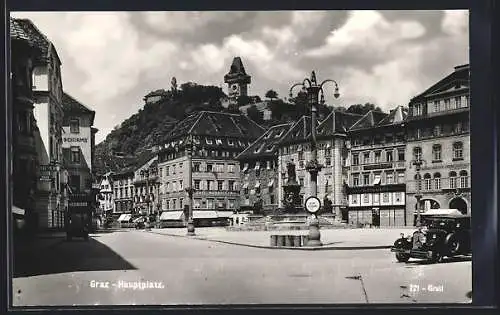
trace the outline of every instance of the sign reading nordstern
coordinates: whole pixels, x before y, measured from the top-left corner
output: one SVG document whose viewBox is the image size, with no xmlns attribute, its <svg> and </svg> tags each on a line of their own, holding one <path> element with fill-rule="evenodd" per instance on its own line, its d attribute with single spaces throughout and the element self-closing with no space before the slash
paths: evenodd
<svg viewBox="0 0 500 315">
<path fill-rule="evenodd" d="M 73 138 L 65 137 L 64 139 L 63 137 L 63 142 L 81 142 L 86 143 L 88 142 L 88 138 Z"/>
</svg>

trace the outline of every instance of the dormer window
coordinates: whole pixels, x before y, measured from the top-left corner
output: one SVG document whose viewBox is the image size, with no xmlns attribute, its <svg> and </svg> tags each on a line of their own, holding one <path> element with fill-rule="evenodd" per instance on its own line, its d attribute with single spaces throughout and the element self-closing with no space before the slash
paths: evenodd
<svg viewBox="0 0 500 315">
<path fill-rule="evenodd" d="M 270 152 L 274 150 L 275 146 L 276 145 L 268 145 L 266 149 L 266 152 Z"/>
<path fill-rule="evenodd" d="M 265 139 L 268 139 L 272 136 L 273 132 L 271 131 L 269 131 L 267 135 L 266 134 Z"/>
<path fill-rule="evenodd" d="M 206 138 L 206 144 L 210 144 L 209 145 L 213 144 L 213 140 L 208 138 Z"/>
<path fill-rule="evenodd" d="M 228 143 L 230 146 L 234 146 L 234 141 L 230 139 L 228 139 Z"/>
<path fill-rule="evenodd" d="M 218 145 L 222 145 L 222 140 L 220 139 L 216 139 L 216 144 Z"/>
<path fill-rule="evenodd" d="M 239 140 L 238 139 L 238 143 L 240 147 L 243 147 L 243 143 Z"/>
<path fill-rule="evenodd" d="M 254 153 L 258 153 L 261 152 L 261 151 L 263 148 L 265 144 L 263 144 L 261 145 L 254 150 Z"/>
<path fill-rule="evenodd" d="M 200 144 L 200 139 L 196 137 L 194 139 L 193 137 L 193 142 L 196 144 Z"/>
<path fill-rule="evenodd" d="M 282 130 L 280 130 L 278 134 L 275 135 L 275 138 L 278 138 L 282 136 L 284 131 Z"/>
</svg>

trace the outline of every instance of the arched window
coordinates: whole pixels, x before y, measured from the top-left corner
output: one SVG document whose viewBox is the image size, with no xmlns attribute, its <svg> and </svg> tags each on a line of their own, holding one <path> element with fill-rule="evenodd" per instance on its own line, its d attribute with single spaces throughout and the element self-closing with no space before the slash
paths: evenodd
<svg viewBox="0 0 500 315">
<path fill-rule="evenodd" d="M 463 170 L 459 172 L 460 180 L 460 188 L 467 188 L 468 186 L 468 175 L 467 171 Z"/>
<path fill-rule="evenodd" d="M 431 175 L 428 173 L 427 172 L 424 176 L 425 186 L 425 190 L 431 190 L 432 187 L 431 182 L 432 184 L 431 179 Z"/>
<path fill-rule="evenodd" d="M 440 190 L 441 188 L 441 174 L 439 173 L 435 173 L 434 176 L 434 182 L 435 188 L 436 190 Z"/>
<path fill-rule="evenodd" d="M 457 187 L 457 173 L 453 171 L 449 173 L 449 188 L 454 189 L 458 188 Z"/>
<path fill-rule="evenodd" d="M 413 150 L 413 156 L 415 160 L 421 160 L 422 158 L 422 151 L 421 147 L 415 147 Z"/>
<path fill-rule="evenodd" d="M 457 142 L 453 143 L 453 159 L 463 159 L 463 143 L 461 142 Z"/>
</svg>

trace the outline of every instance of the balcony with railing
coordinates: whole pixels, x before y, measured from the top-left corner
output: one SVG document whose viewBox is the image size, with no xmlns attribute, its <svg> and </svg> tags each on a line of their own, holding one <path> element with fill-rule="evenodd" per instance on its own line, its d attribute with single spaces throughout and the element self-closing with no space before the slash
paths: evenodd
<svg viewBox="0 0 500 315">
<path fill-rule="evenodd" d="M 368 163 L 364 164 L 352 165 L 350 167 L 350 171 L 353 172 L 359 172 L 376 170 L 393 169 L 405 169 L 406 167 L 406 161 L 402 160 L 403 161 L 390 161 L 386 162 Z"/>
<path fill-rule="evenodd" d="M 415 180 L 407 181 L 407 193 L 414 193 L 418 192 L 425 193 L 441 193 L 449 191 L 454 191 L 459 190 L 466 191 L 470 190 L 470 176 L 459 176 L 455 177 L 450 177 L 438 178 Z M 420 187 L 418 185 L 420 182 Z"/>
</svg>

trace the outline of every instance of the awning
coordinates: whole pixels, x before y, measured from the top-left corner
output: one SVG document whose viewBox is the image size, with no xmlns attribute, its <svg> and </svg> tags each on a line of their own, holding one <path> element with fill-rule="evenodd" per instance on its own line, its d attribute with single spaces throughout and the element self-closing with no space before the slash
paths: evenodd
<svg viewBox="0 0 500 315">
<path fill-rule="evenodd" d="M 242 188 L 245 189 L 249 188 L 248 187 L 248 183 L 245 183 Z"/>
<path fill-rule="evenodd" d="M 129 214 L 121 214 L 118 220 L 119 222 L 128 221 L 131 219 L 131 215 Z"/>
<path fill-rule="evenodd" d="M 217 211 L 217 216 L 220 218 L 228 218 L 232 216 L 233 214 L 233 212 L 231 211 Z"/>
<path fill-rule="evenodd" d="M 24 216 L 25 214 L 25 210 L 18 207 L 14 205 L 12 207 L 12 214 L 21 215 L 19 216 Z"/>
<path fill-rule="evenodd" d="M 216 211 L 193 211 L 193 219 L 214 219 L 218 218 L 218 216 Z"/>
<path fill-rule="evenodd" d="M 260 182 L 258 182 L 255 184 L 255 188 L 259 188 L 260 186 Z"/>
<path fill-rule="evenodd" d="M 455 209 L 430 209 L 426 211 L 420 214 L 423 215 L 440 215 L 459 216 L 463 216 L 463 215 L 459 210 Z"/>
<path fill-rule="evenodd" d="M 272 187 L 274 184 L 274 179 L 272 180 L 268 183 L 268 187 Z"/>
<path fill-rule="evenodd" d="M 183 211 L 164 211 L 160 216 L 160 220 L 162 221 L 175 220 L 180 220 L 182 219 Z"/>
</svg>

